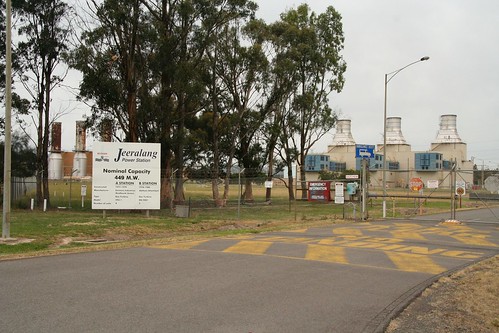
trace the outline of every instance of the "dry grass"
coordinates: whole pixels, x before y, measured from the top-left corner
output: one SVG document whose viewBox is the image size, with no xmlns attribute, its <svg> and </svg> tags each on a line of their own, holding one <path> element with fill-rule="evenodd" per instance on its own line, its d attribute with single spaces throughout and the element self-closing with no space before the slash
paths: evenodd
<svg viewBox="0 0 499 333">
<path fill-rule="evenodd" d="M 401 332 L 407 333 L 412 332 L 459 332 L 482 333 L 499 333 L 499 255 L 471 266 L 448 277 L 444 277 L 430 287 L 417 299 L 397 318 L 391 322 L 386 332 L 390 333 Z"/>
</svg>

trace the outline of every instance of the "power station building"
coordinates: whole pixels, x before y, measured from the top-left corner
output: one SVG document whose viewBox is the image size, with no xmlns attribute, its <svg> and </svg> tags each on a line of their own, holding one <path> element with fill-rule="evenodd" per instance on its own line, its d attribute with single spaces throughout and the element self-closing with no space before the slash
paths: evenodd
<svg viewBox="0 0 499 333">
<path fill-rule="evenodd" d="M 412 151 L 411 146 L 406 142 L 401 129 L 401 117 L 387 117 L 386 134 L 386 150 L 382 143 L 376 145 L 374 157 L 369 159 L 370 185 L 376 187 L 381 187 L 383 180 L 383 159 L 386 155 L 386 186 L 390 188 L 401 187 L 407 187 L 411 178 L 420 178 L 426 185 L 429 180 L 433 185 L 438 181 L 439 187 L 450 187 L 450 172 L 454 162 L 458 173 L 457 180 L 472 184 L 473 180 L 473 162 L 467 159 L 467 145 L 461 139 L 457 130 L 457 116 L 450 114 L 440 116 L 440 128 L 436 137 L 427 151 Z M 305 169 L 307 173 L 307 180 L 317 179 L 321 170 L 333 171 L 360 170 L 363 157 L 356 157 L 356 144 L 351 131 L 351 121 L 343 119 L 337 121 L 336 130 L 332 144 L 328 146 L 327 153 L 307 155 Z"/>
<path fill-rule="evenodd" d="M 48 178 L 52 180 L 60 180 L 66 178 L 80 178 L 91 177 L 92 173 L 92 152 L 86 151 L 86 130 L 84 121 L 76 121 L 76 139 L 74 152 L 66 152 L 61 149 L 62 124 L 59 122 L 54 122 L 52 125 L 51 138 L 51 145 L 48 166 Z"/>
</svg>

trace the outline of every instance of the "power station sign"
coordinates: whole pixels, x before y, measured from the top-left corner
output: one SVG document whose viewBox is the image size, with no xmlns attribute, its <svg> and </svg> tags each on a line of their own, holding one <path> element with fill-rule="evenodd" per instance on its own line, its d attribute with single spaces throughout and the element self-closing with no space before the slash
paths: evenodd
<svg viewBox="0 0 499 333">
<path fill-rule="evenodd" d="M 160 186 L 161 182 L 160 155 L 160 144 L 154 143 L 129 143 L 107 142 L 95 142 L 93 152 L 92 208 L 93 209 L 160 209 Z"/>
</svg>

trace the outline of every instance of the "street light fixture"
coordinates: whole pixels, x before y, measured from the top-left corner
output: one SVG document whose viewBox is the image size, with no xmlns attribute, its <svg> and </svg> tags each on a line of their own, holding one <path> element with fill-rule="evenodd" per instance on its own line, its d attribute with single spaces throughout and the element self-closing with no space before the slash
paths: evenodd
<svg viewBox="0 0 499 333">
<path fill-rule="evenodd" d="M 385 73 L 384 94 L 384 117 L 383 140 L 383 170 L 382 174 L 383 198 L 383 218 L 386 218 L 386 195 L 387 197 L 386 188 L 386 168 L 387 170 L 386 147 L 387 143 L 386 142 L 387 118 L 387 86 L 390 81 L 400 72 L 406 68 L 417 63 L 424 61 L 429 60 L 429 56 L 425 56 L 420 59 L 409 64 L 401 68 L 386 74 Z"/>
</svg>

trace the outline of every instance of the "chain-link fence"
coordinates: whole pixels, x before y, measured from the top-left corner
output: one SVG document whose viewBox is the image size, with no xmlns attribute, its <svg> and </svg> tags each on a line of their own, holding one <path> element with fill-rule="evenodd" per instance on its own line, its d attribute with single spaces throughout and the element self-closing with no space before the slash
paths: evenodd
<svg viewBox="0 0 499 333">
<path fill-rule="evenodd" d="M 297 220 L 307 219 L 313 216 L 326 219 L 332 218 L 358 220 L 365 218 L 377 218 L 381 216 L 384 190 L 371 182 L 368 188 L 368 194 L 364 213 L 359 193 L 346 197 L 343 204 L 335 204 L 334 186 L 331 186 L 330 200 L 309 200 L 307 185 L 301 190 L 301 182 L 292 181 L 299 187 L 288 190 L 286 179 L 274 179 L 271 184 L 263 178 L 246 179 L 232 178 L 228 185 L 222 179 L 214 183 L 211 179 L 182 179 L 182 200 L 176 200 L 171 196 L 162 195 L 162 209 L 146 213 L 151 215 L 184 217 L 194 219 L 269 220 L 286 217 Z M 455 186 L 463 183 L 460 172 L 456 172 L 455 177 L 447 182 L 453 186 L 429 188 L 425 187 L 419 191 L 414 191 L 408 187 L 391 187 L 386 189 L 386 201 L 387 217 L 405 217 L 449 210 L 453 207 L 460 208 L 486 207 L 499 202 L 497 195 L 466 182 L 462 191 Z M 91 178 L 77 178 L 67 177 L 62 180 L 53 180 L 49 182 L 50 209 L 92 210 L 92 182 Z M 13 190 L 13 207 L 23 209 L 43 207 L 43 203 L 36 202 L 36 182 L 35 178 L 25 179 L 14 178 L 12 182 Z M 163 179 L 161 183 L 167 183 L 173 194 L 176 190 L 171 188 L 174 179 Z M 217 199 L 214 198 L 214 193 L 218 193 Z"/>
</svg>

